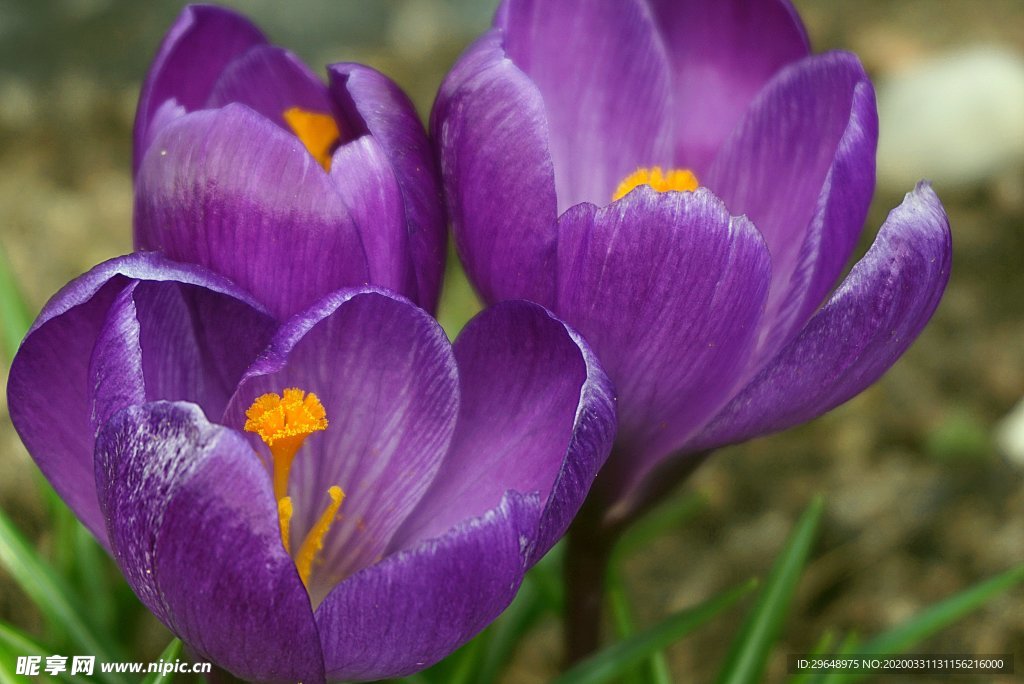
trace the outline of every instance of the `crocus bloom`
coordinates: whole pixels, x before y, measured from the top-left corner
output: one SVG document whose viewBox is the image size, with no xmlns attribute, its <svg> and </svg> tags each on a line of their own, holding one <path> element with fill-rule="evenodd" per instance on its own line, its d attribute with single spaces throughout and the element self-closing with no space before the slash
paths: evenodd
<svg viewBox="0 0 1024 684">
<path fill-rule="evenodd" d="M 431 316 L 402 298 L 374 288 L 338 290 L 281 325 L 240 287 L 199 267 L 175 263 L 158 254 L 139 253 L 104 263 L 68 285 L 49 302 L 24 341 L 11 368 L 8 397 L 12 421 L 38 465 L 70 507 L 112 553 L 133 589 L 149 609 L 198 654 L 246 680 L 279 682 L 373 679 L 410 673 L 438 661 L 483 628 L 509 604 L 526 572 L 566 530 L 612 446 L 615 418 L 609 382 L 580 338 L 538 305 L 515 301 L 491 308 L 470 322 L 453 346 Z"/>
<path fill-rule="evenodd" d="M 493 26 L 460 58 L 441 88 L 431 121 L 458 248 L 471 279 L 486 301 L 525 298 L 545 305 L 578 329 L 593 347 L 618 388 L 620 433 L 598 491 L 612 520 L 630 514 L 655 482 L 664 483 L 706 451 L 810 420 L 852 397 L 876 380 L 908 347 L 934 312 L 949 276 L 951 247 L 947 216 L 928 184 L 921 184 L 888 216 L 872 248 L 828 298 L 857 242 L 874 188 L 877 118 L 873 87 L 855 55 L 839 52 L 811 55 L 804 27 L 787 0 L 506 0 L 498 10 Z"/>
<path fill-rule="evenodd" d="M 387 77 L 363 65 L 346 63 L 329 65 L 326 85 L 290 52 L 267 43 L 261 32 L 241 15 L 218 7 L 192 6 L 184 10 L 165 38 L 142 88 L 134 130 L 135 208 L 135 244 L 137 249 L 162 251 L 175 260 L 201 264 L 234 280 L 279 318 L 298 312 L 323 295 L 340 287 L 372 284 L 398 291 L 430 311 L 436 307 L 444 267 L 445 223 L 434 159 L 423 127 L 409 99 Z"/>
</svg>

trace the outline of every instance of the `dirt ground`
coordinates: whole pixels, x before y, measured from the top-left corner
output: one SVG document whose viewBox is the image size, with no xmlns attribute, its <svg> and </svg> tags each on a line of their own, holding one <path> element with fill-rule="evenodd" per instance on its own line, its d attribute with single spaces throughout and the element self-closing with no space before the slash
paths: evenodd
<svg viewBox="0 0 1024 684">
<path fill-rule="evenodd" d="M 869 635 L 897 623 L 941 599 L 1024 561 L 1024 465 L 1002 455 L 993 438 L 995 426 L 1024 395 L 1024 162 L 1020 158 L 964 182 L 935 185 L 951 216 L 955 249 L 952 278 L 941 308 L 918 342 L 880 383 L 854 400 L 809 425 L 719 452 L 683 489 L 701 494 L 707 503 L 695 518 L 630 561 L 627 582 L 642 625 L 755 575 L 764 576 L 796 518 L 817 492 L 827 497 L 823 529 L 766 681 L 783 680 L 786 653 L 808 651 L 826 629 Z M 106 258 L 131 250 L 130 130 L 139 80 L 177 2 L 51 1 L 35 9 L 0 6 L 0 238 L 29 303 L 37 309 L 66 281 Z M 817 51 L 837 47 L 856 51 L 878 81 L 929 58 L 976 45 L 997 45 L 1024 56 L 1024 3 L 1016 0 L 797 0 Z M 299 50 L 312 64 L 345 59 L 362 60 L 390 73 L 410 91 L 423 115 L 448 65 L 487 20 L 489 8 L 472 0 L 398 0 L 361 12 L 362 3 L 301 1 L 318 33 Z M 1018 672 L 1024 671 L 1024 587 L 1016 589 L 915 650 L 930 653 L 1016 653 Z M 34 469 L 0 405 L 0 506 L 45 549 L 49 543 L 46 518 L 35 493 Z M 677 682 L 711 681 L 743 614 L 739 609 L 668 651 Z M 556 671 L 560 656 L 553 622 L 524 645 L 505 681 L 544 682 Z M 301 24 L 282 16 L 270 2 L 257 2 L 250 11 L 279 43 L 300 44 Z M 0 619 L 31 628 L 37 619 L 14 587 L 0 575 Z M 881 184 L 877 191 L 862 248 L 909 187 Z M 474 301 L 464 282 L 454 275 L 442 318 L 449 327 L 470 316 Z M 324 16 L 336 11 L 349 23 L 333 34 L 323 30 Z M 934 681 L 983 681 L 948 677 Z"/>
</svg>

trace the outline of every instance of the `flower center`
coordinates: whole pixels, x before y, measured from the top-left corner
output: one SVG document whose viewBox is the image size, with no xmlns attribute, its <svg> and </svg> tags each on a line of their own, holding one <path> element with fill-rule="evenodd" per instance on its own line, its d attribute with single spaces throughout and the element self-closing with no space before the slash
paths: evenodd
<svg viewBox="0 0 1024 684">
<path fill-rule="evenodd" d="M 700 186 L 695 174 L 690 169 L 670 169 L 666 174 L 659 165 L 649 168 L 639 168 L 621 182 L 612 197 L 613 202 L 621 198 L 640 185 L 648 185 L 657 192 L 680 191 L 694 191 Z"/>
<path fill-rule="evenodd" d="M 284 389 L 282 395 L 268 393 L 257 398 L 246 412 L 245 430 L 256 433 L 270 449 L 273 465 L 273 488 L 278 507 L 279 522 L 282 542 L 287 552 L 291 555 L 290 525 L 293 514 L 293 503 L 287 492 L 291 465 L 298 451 L 308 436 L 315 432 L 326 430 L 328 424 L 325 409 L 316 395 L 297 388 Z M 307 533 L 294 557 L 300 577 L 307 587 L 315 558 L 323 548 L 324 540 L 334 521 L 345 495 L 340 486 L 334 485 L 327 490 L 331 500 L 317 521 Z"/>
<path fill-rule="evenodd" d="M 341 133 L 336 120 L 331 114 L 311 111 L 296 107 L 291 107 L 283 112 L 282 116 L 287 124 L 313 157 L 326 171 L 330 171 L 332 153 L 337 147 Z"/>
</svg>

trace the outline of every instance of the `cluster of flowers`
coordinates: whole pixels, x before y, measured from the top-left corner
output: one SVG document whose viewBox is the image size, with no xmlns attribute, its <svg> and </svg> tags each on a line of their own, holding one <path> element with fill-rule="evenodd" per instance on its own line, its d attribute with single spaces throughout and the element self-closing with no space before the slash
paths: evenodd
<svg viewBox="0 0 1024 684">
<path fill-rule="evenodd" d="M 855 55 L 811 52 L 802 24 L 786 0 L 506 0 L 487 31 L 461 57 L 440 88 L 427 133 L 407 97 L 384 75 L 359 64 L 331 64 L 327 84 L 240 15 L 216 7 L 187 7 L 164 40 L 142 90 L 134 132 L 135 252 L 100 265 L 63 288 L 43 309 L 13 362 L 8 389 L 12 421 L 45 476 L 117 562 L 142 602 L 198 655 L 247 680 L 316 682 L 400 676 L 434 664 L 480 631 L 510 603 L 527 571 L 563 535 L 588 495 L 607 523 L 629 519 L 659 488 L 709 450 L 809 420 L 854 396 L 886 371 L 918 335 L 938 304 L 951 267 L 946 214 L 928 184 L 921 184 L 888 216 L 873 246 L 829 296 L 857 242 L 873 191 L 877 118 L 872 85 Z M 466 271 L 488 304 L 451 345 L 432 315 L 440 295 L 448 218 Z"/>
</svg>

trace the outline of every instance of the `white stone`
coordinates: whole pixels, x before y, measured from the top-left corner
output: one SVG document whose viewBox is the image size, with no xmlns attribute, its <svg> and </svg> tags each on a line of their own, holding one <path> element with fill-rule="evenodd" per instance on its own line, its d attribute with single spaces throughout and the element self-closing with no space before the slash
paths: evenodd
<svg viewBox="0 0 1024 684">
<path fill-rule="evenodd" d="M 967 187 L 981 183 L 1011 168 L 1024 164 L 1024 58 L 1012 51 L 994 46 L 981 46 L 920 61 L 897 73 L 882 75 L 877 82 L 880 129 L 878 164 L 879 181 L 895 189 L 909 188 L 921 178 L 930 178 L 940 187 Z"/>
<path fill-rule="evenodd" d="M 1024 400 L 1021 400 L 1009 414 L 999 421 L 995 429 L 995 438 L 998 448 L 1011 462 L 1020 467 L 1024 467 Z"/>
</svg>

